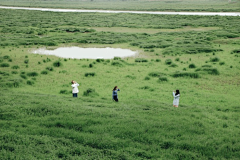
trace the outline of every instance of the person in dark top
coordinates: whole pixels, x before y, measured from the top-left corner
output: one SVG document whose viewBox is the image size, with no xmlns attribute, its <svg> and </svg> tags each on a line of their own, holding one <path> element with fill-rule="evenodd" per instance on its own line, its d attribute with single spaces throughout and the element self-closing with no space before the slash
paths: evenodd
<svg viewBox="0 0 240 160">
<path fill-rule="evenodd" d="M 113 100 L 117 102 L 118 102 L 118 98 L 117 91 L 121 91 L 120 90 L 116 85 L 113 90 L 112 97 Z"/>
</svg>

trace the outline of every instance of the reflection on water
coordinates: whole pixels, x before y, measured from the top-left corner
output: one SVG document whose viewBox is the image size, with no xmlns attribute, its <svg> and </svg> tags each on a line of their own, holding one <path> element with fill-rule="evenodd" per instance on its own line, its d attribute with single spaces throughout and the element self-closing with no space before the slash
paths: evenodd
<svg viewBox="0 0 240 160">
<path fill-rule="evenodd" d="M 111 59 L 115 57 L 128 57 L 136 55 L 137 52 L 135 50 L 135 52 L 128 49 L 112 48 L 88 48 L 70 47 L 62 47 L 54 50 L 50 50 L 42 49 L 34 50 L 32 53 L 36 54 L 53 55 L 64 58 L 68 58 L 85 59 L 96 59 L 100 58 L 107 59 Z"/>
</svg>

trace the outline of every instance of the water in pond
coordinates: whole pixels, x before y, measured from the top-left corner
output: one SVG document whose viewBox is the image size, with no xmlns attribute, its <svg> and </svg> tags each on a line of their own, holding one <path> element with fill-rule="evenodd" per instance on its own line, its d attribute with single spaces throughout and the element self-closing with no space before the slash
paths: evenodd
<svg viewBox="0 0 240 160">
<path fill-rule="evenodd" d="M 112 59 L 115 57 L 123 57 L 121 58 L 133 56 L 137 54 L 137 52 L 136 51 L 132 51 L 128 49 L 114 48 L 88 48 L 70 47 L 62 47 L 54 50 L 50 50 L 42 49 L 35 50 L 31 53 L 49 55 L 53 55 L 64 58 L 68 58 L 85 59 L 96 59 L 100 58 L 107 59 Z"/>
</svg>

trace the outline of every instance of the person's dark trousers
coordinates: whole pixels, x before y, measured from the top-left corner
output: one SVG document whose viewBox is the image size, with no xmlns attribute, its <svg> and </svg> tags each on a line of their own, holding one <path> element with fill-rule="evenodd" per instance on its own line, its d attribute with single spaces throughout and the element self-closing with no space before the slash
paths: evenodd
<svg viewBox="0 0 240 160">
<path fill-rule="evenodd" d="M 117 102 L 118 102 L 118 98 L 119 97 L 115 96 L 112 98 Z"/>
<path fill-rule="evenodd" d="M 77 97 L 77 93 L 73 93 L 73 97 Z"/>
</svg>

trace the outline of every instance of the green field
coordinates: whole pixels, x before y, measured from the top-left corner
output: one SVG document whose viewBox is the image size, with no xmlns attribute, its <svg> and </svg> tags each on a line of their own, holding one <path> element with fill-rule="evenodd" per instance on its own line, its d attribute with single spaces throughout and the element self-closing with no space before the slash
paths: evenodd
<svg viewBox="0 0 240 160">
<path fill-rule="evenodd" d="M 240 24 L 239 17 L 210 16 L 149 15 L 141 14 L 72 13 L 61 13 L 34 11 L 0 9 L 0 146 L 0 159 L 74 159 L 127 159 L 131 160 L 142 159 L 207 159 L 226 159 L 237 160 L 240 156 L 240 127 L 239 120 L 240 108 L 239 104 L 240 66 Z M 122 59 L 117 57 L 109 60 L 75 59 L 66 59 L 48 55 L 30 54 L 31 50 L 44 47 L 48 49 L 53 49 L 65 46 L 125 48 L 140 52 L 137 56 Z M 172 107 L 172 90 L 180 89 L 181 96 L 179 108 Z M 80 84 L 79 88 L 80 92 L 77 99 L 72 98 L 71 89 L 71 80 L 75 80 Z M 118 104 L 112 101 L 112 89 L 116 85 L 120 88 Z"/>
<path fill-rule="evenodd" d="M 240 12 L 240 0 L 0 0 L 0 5 L 9 6 L 35 7 L 52 8 L 64 8 L 85 9 L 89 9 L 112 10 L 123 10 L 144 11 L 189 11 L 193 12 L 195 11 L 200 12 L 204 11 L 211 12 Z"/>
</svg>

